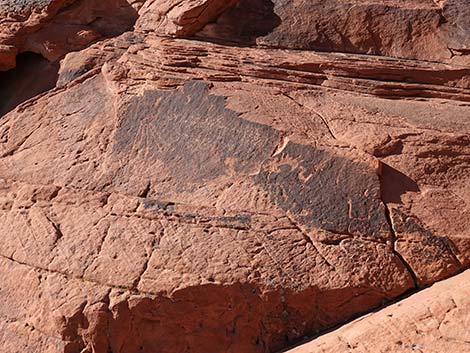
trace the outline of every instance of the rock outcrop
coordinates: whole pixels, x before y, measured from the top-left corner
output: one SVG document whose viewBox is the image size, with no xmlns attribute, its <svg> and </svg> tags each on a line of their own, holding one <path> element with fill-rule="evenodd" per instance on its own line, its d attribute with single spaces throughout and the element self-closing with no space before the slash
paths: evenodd
<svg viewBox="0 0 470 353">
<path fill-rule="evenodd" d="M 0 350 L 11 352 L 77 353 L 274 352 L 470 267 L 470 69 L 466 55 L 465 14 L 470 8 L 464 1 L 342 1 L 324 2 L 288 1 L 171 0 L 125 1 L 60 0 L 39 2 L 0 1 L 5 18 L 0 24 L 0 78 L 3 117 L 0 122 L 0 273 Z M 34 57 L 35 65 L 21 66 L 20 54 Z"/>
<path fill-rule="evenodd" d="M 15 66 L 15 58 L 17 54 L 25 52 L 33 52 L 41 55 L 50 61 L 54 61 L 59 59 L 69 52 L 83 49 L 92 42 L 103 38 L 115 36 L 132 29 L 137 17 L 137 10 L 142 1 L 110 0 L 103 1 L 95 0 L 24 0 L 20 1 L 12 0 L 5 0 L 0 2 L 0 70 L 4 71 Z"/>
<path fill-rule="evenodd" d="M 468 352 L 470 337 L 467 329 L 470 318 L 468 310 L 470 295 L 469 281 L 470 271 L 436 285 L 387 308 L 359 319 L 311 342 L 288 351 L 290 353 L 301 353 L 372 352 L 376 353 L 389 352 L 401 353 L 412 352 Z"/>
</svg>

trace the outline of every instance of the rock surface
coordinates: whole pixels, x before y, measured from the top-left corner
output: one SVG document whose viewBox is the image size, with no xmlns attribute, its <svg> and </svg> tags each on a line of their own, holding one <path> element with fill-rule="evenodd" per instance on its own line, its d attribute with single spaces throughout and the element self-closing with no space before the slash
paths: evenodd
<svg viewBox="0 0 470 353">
<path fill-rule="evenodd" d="M 470 262 L 470 67 L 466 64 L 465 33 L 460 24 L 470 7 L 462 1 L 333 1 L 326 4 L 298 1 L 251 2 L 222 0 L 58 1 L 0 2 L 5 18 L 0 24 L 0 71 L 15 67 L 17 53 L 32 52 L 50 61 L 48 75 L 30 65 L 24 74 L 15 73 L 21 66 L 0 74 L 3 116 L 0 122 L 0 226 L 3 236 L 0 246 L 0 348 L 9 352 L 82 353 L 273 352 L 468 268 Z M 348 11 L 351 21 L 334 22 Z M 27 84 L 39 76 L 37 88 Z M 29 92 L 16 93 L 23 85 Z"/>
<path fill-rule="evenodd" d="M 470 313 L 468 309 L 470 305 L 470 271 L 462 274 L 431 287 L 400 302 L 378 312 L 366 316 L 306 344 L 286 352 L 289 353 L 335 353 L 340 352 L 359 353 L 381 353 L 392 352 L 396 353 L 419 352 L 465 352 L 469 351 L 470 334 L 467 328 L 470 321 Z"/>
<path fill-rule="evenodd" d="M 59 60 L 65 53 L 82 49 L 97 39 L 115 36 L 133 28 L 135 22 L 137 18 L 137 9 L 142 1 L 136 0 L 38 0 L 1 0 L 0 5 L 0 72 L 15 66 L 15 58 L 18 53 L 33 52 L 41 55 L 51 61 Z"/>
</svg>

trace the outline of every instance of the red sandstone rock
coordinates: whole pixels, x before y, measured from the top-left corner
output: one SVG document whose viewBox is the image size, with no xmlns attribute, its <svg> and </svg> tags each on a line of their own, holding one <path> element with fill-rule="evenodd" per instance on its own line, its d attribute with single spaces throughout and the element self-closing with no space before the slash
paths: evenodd
<svg viewBox="0 0 470 353">
<path fill-rule="evenodd" d="M 2 18 L 0 22 L 0 70 L 5 70 L 14 67 L 14 58 L 18 53 L 27 52 L 32 52 L 40 54 L 51 61 L 59 60 L 65 53 L 82 49 L 97 39 L 115 36 L 131 29 L 137 17 L 138 4 L 143 1 L 111 0 L 106 1 L 96 0 L 49 0 L 37 1 L 28 0 L 24 1 L 10 1 L 5 4 L 1 3 L 0 14 Z"/>
<path fill-rule="evenodd" d="M 368 315 L 308 343 L 288 351 L 290 353 L 303 353 L 372 352 L 376 353 L 387 352 L 403 353 L 408 352 L 467 352 L 470 336 L 467 328 L 470 320 L 470 314 L 468 310 L 470 304 L 469 271 L 438 284 L 376 313 Z"/>
<path fill-rule="evenodd" d="M 215 23 L 208 23 L 198 35 L 204 38 L 213 38 L 217 40 L 251 42 L 266 46 L 327 51 L 339 51 L 427 60 L 449 60 L 457 56 L 459 61 L 462 54 L 466 54 L 470 45 L 468 31 L 468 3 L 464 0 L 435 1 L 431 0 L 388 0 L 384 1 L 366 0 L 336 0 L 330 1 L 310 0 L 283 1 L 279 0 L 243 0 L 222 14 Z M 468 59 L 463 60 L 468 65 Z"/>
<path fill-rule="evenodd" d="M 455 31 L 469 6 L 462 2 L 405 1 L 334 1 L 323 7 L 315 2 L 153 1 L 85 1 L 54 1 L 23 8 L 4 8 L 10 19 L 0 23 L 0 70 L 11 68 L 18 53 L 35 52 L 53 62 L 41 67 L 42 58 L 33 62 L 44 70 L 66 54 L 54 71 L 40 75 L 31 64 L 0 74 L 3 117 L 0 123 L 0 225 L 3 236 L 0 246 L 0 271 L 4 280 L 0 285 L 0 347 L 9 352 L 85 353 L 190 352 L 274 352 L 388 302 L 468 268 L 470 261 L 470 109 L 470 69 L 465 65 L 465 32 Z M 350 14 L 341 31 L 332 31 L 346 11 Z M 35 75 L 41 77 L 35 88 L 28 84 Z M 451 58 L 448 47 L 464 56 Z"/>
</svg>

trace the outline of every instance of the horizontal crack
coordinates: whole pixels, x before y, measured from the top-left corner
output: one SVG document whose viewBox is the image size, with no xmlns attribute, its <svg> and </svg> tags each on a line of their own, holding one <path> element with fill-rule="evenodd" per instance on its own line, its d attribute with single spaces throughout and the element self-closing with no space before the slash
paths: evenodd
<svg viewBox="0 0 470 353">
<path fill-rule="evenodd" d="M 52 274 L 56 274 L 64 277 L 68 280 L 77 280 L 98 285 L 112 289 L 128 291 L 129 293 L 145 295 L 152 296 L 157 296 L 162 293 L 156 292 L 138 290 L 135 288 L 123 286 L 112 285 L 87 278 L 84 276 L 79 276 L 73 275 L 64 271 L 52 270 L 45 268 L 33 265 L 25 262 L 19 261 L 10 257 L 0 254 L 0 258 L 10 261 L 16 264 L 30 268 L 40 272 Z"/>
</svg>

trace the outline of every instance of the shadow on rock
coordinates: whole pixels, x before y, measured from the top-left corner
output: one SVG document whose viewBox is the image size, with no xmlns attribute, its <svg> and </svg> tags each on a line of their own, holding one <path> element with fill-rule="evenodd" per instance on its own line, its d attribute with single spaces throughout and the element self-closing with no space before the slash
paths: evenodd
<svg viewBox="0 0 470 353">
<path fill-rule="evenodd" d="M 249 45 L 256 44 L 256 38 L 270 34 L 281 22 L 281 18 L 275 14 L 273 1 L 268 0 L 241 0 L 239 3 L 222 14 L 215 23 L 206 25 L 201 31 L 196 34 L 196 37 L 226 44 L 236 44 Z"/>
<path fill-rule="evenodd" d="M 117 300 L 111 299 L 110 309 L 106 303 L 95 305 L 95 309 L 86 311 L 82 323 L 84 331 L 82 347 L 84 352 L 89 352 L 86 347 L 93 347 L 94 353 L 121 352 L 131 353 L 144 352 L 172 353 L 177 352 L 208 353 L 231 352 L 257 353 L 274 352 L 289 346 L 309 335 L 313 335 L 347 318 L 351 318 L 367 309 L 382 305 L 385 299 L 380 292 L 364 288 L 345 288 L 322 292 L 315 286 L 301 291 L 283 288 L 263 292 L 253 284 L 237 284 L 229 285 L 209 284 L 182 289 L 174 293 L 171 298 L 165 296 L 145 297 L 138 295 L 124 296 Z"/>
<path fill-rule="evenodd" d="M 0 72 L 0 116 L 1 116 L 12 110 L 18 105 L 35 96 L 55 87 L 58 77 L 59 63 L 51 63 L 39 54 L 28 52 L 19 55 L 17 58 L 17 65 L 14 69 L 4 72 Z"/>
<path fill-rule="evenodd" d="M 401 198 L 402 195 L 408 192 L 419 192 L 420 190 L 416 182 L 412 179 L 406 175 L 388 165 L 384 163 L 381 163 L 381 170 L 380 174 L 381 186 L 381 197 L 384 203 L 393 203 L 400 204 L 402 203 Z"/>
</svg>

